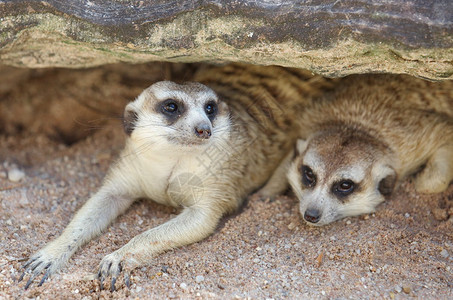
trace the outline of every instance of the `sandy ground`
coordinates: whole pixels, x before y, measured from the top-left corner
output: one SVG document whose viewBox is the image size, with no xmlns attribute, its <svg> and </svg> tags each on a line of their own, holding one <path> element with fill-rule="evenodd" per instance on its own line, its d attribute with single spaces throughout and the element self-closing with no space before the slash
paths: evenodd
<svg viewBox="0 0 453 300">
<path fill-rule="evenodd" d="M 75 212 L 100 185 L 109 165 L 117 156 L 123 145 L 124 137 L 119 120 L 111 120 L 72 143 L 48 134 L 26 130 L 11 132 L 3 131 L 0 140 L 0 299 L 14 299 L 33 298 L 40 299 L 155 298 L 212 298 L 217 299 L 248 298 L 261 299 L 270 298 L 373 299 L 377 298 L 402 299 L 411 297 L 433 299 L 453 299 L 453 185 L 443 194 L 429 196 L 416 194 L 410 178 L 399 188 L 391 200 L 379 206 L 375 214 L 342 220 L 321 228 L 309 227 L 301 221 L 295 197 L 290 193 L 279 197 L 274 201 L 263 201 L 252 195 L 239 213 L 224 218 L 215 233 L 203 241 L 165 253 L 155 258 L 151 264 L 133 272 L 129 290 L 120 279 L 115 293 L 100 289 L 98 282 L 92 279 L 102 258 L 123 245 L 134 236 L 175 216 L 179 211 L 145 201 L 139 201 L 120 217 L 100 236 L 90 242 L 74 255 L 68 266 L 41 286 L 32 285 L 28 290 L 24 290 L 25 282 L 17 282 L 24 261 L 33 253 L 60 234 Z"/>
</svg>

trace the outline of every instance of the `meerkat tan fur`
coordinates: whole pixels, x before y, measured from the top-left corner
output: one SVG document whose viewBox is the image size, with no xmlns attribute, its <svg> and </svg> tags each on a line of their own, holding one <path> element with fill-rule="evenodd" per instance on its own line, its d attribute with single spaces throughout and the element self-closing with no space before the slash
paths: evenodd
<svg viewBox="0 0 453 300">
<path fill-rule="evenodd" d="M 415 185 L 416 190 L 421 193 L 438 193 L 445 190 L 453 178 L 453 81 L 433 83 L 407 76 L 389 75 L 357 75 L 345 78 L 338 85 L 339 89 L 324 97 L 299 115 L 304 139 L 298 141 L 296 154 L 288 172 L 289 182 L 300 201 L 300 212 L 306 222 L 315 225 L 324 225 L 344 217 L 374 212 L 376 206 L 389 196 L 401 180 L 416 172 Z"/>
<path fill-rule="evenodd" d="M 306 72 L 275 67 L 244 66 L 236 64 L 222 67 L 210 67 L 202 69 L 194 79 L 205 84 L 195 83 L 178 84 L 168 81 L 155 83 L 124 109 L 124 128 L 128 136 L 125 147 L 117 162 L 111 166 L 103 185 L 78 212 L 60 236 L 33 255 L 25 265 L 25 274 L 30 273 L 26 288 L 41 274 L 39 285 L 65 264 L 77 249 L 100 233 L 120 214 L 124 212 L 137 198 L 148 198 L 157 202 L 181 208 L 180 214 L 162 225 L 150 229 L 135 237 L 118 250 L 104 257 L 100 264 L 98 276 L 102 283 L 109 278 L 112 291 L 119 274 L 123 271 L 126 285 L 129 285 L 128 273 L 133 269 L 148 263 L 158 254 L 169 249 L 199 241 L 211 234 L 222 216 L 238 208 L 245 197 L 264 185 L 275 171 L 284 177 L 283 168 L 277 168 L 288 163 L 284 158 L 291 150 L 297 138 L 299 129 L 295 120 L 309 98 L 320 95 L 322 91 L 331 87 L 331 82 L 320 77 L 315 77 Z M 271 195 L 279 191 L 280 186 L 271 184 L 262 189 L 263 195 Z"/>
</svg>

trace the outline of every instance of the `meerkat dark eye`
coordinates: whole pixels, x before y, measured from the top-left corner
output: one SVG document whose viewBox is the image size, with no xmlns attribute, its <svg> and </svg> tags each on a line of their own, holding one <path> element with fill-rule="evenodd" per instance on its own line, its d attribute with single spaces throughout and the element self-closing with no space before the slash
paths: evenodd
<svg viewBox="0 0 453 300">
<path fill-rule="evenodd" d="M 314 187 L 316 184 L 316 176 L 310 167 L 304 165 L 303 167 L 302 165 L 302 182 L 305 186 L 310 187 Z"/>
<path fill-rule="evenodd" d="M 170 125 L 177 121 L 185 112 L 184 102 L 173 99 L 168 99 L 161 102 L 157 103 L 156 110 L 164 115 L 166 119 L 168 124 Z"/>
<path fill-rule="evenodd" d="M 349 195 L 354 191 L 356 187 L 355 183 L 351 180 L 343 180 L 336 183 L 332 186 L 332 191 L 336 196 L 341 198 Z"/>
<path fill-rule="evenodd" d="M 178 104 L 174 101 L 172 100 L 168 100 L 163 102 L 162 108 L 163 112 L 172 114 L 177 112 L 178 110 Z"/>
<path fill-rule="evenodd" d="M 206 113 L 208 117 L 214 117 L 217 111 L 217 105 L 216 103 L 211 101 L 212 102 L 208 102 L 205 106 L 205 113 Z"/>
</svg>

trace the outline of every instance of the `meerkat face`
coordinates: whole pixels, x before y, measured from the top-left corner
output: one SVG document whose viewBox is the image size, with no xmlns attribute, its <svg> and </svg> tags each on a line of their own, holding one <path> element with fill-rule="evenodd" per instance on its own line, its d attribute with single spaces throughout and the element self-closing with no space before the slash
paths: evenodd
<svg viewBox="0 0 453 300">
<path fill-rule="evenodd" d="M 308 224 L 321 226 L 347 216 L 353 216 L 373 212 L 376 206 L 389 196 L 393 190 L 396 179 L 396 174 L 390 163 L 389 159 L 377 148 L 367 140 L 362 140 L 354 136 L 345 137 L 338 133 L 315 136 L 307 141 L 299 140 L 297 146 L 296 153 L 288 173 L 288 178 L 291 185 L 300 202 L 300 213 Z"/>
<path fill-rule="evenodd" d="M 209 145 L 213 140 L 225 137 L 229 132 L 230 125 L 228 108 L 226 104 L 219 100 L 215 92 L 206 86 L 196 83 L 177 84 L 169 81 L 162 81 L 154 84 L 141 93 L 136 100 L 128 104 L 125 109 L 123 123 L 125 132 L 137 146 L 162 148 L 173 151 L 177 149 L 184 149 Z"/>
</svg>

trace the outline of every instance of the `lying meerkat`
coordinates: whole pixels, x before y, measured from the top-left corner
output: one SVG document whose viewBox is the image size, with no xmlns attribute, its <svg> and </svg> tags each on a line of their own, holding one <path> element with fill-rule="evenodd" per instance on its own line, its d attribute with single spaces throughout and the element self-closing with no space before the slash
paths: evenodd
<svg viewBox="0 0 453 300">
<path fill-rule="evenodd" d="M 407 76 L 387 75 L 360 75 L 345 78 L 338 84 L 339 88 L 307 109 L 299 116 L 306 140 L 298 140 L 296 153 L 288 173 L 288 180 L 300 202 L 300 212 L 306 222 L 313 225 L 324 225 L 344 217 L 374 212 L 376 206 L 389 196 L 400 181 L 424 167 L 415 178 L 415 189 L 421 193 L 438 193 L 445 190 L 453 178 L 453 81 L 448 81 L 437 83 L 428 82 Z"/>
<path fill-rule="evenodd" d="M 319 96 L 322 91 L 331 87 L 331 81 L 319 77 L 315 77 L 304 71 L 292 70 L 276 67 L 230 65 L 223 67 L 213 67 L 202 69 L 195 79 L 206 84 L 196 83 L 177 84 L 169 81 L 155 83 L 143 92 L 137 99 L 126 106 L 124 114 L 124 129 L 128 136 L 125 147 L 117 162 L 112 165 L 101 188 L 82 207 L 59 237 L 31 256 L 20 279 L 26 274 L 31 273 L 25 288 L 29 287 L 38 275 L 43 275 L 38 285 L 42 285 L 49 276 L 64 266 L 77 249 L 100 233 L 119 215 L 123 213 L 136 199 L 145 198 L 183 209 L 179 215 L 159 226 L 148 230 L 130 240 L 126 245 L 104 257 L 100 264 L 98 276 L 102 288 L 104 280 L 111 278 L 110 289 L 115 290 L 115 283 L 121 271 L 125 271 L 124 280 L 129 285 L 129 272 L 135 268 L 151 262 L 156 255 L 166 250 L 199 241 L 211 234 L 222 216 L 238 208 L 246 196 L 263 186 L 291 150 L 299 132 L 296 120 L 297 114 L 311 96 Z M 274 194 L 273 186 L 268 186 L 264 191 Z"/>
</svg>

